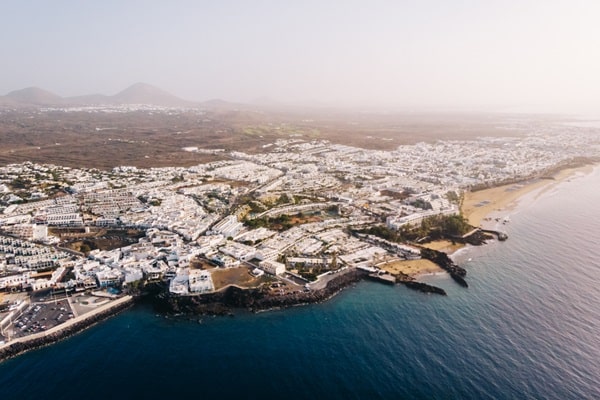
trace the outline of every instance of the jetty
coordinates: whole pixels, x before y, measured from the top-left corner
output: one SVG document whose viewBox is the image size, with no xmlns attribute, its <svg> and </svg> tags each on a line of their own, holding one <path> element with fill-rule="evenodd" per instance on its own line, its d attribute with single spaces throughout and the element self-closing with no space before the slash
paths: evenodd
<svg viewBox="0 0 600 400">
<path fill-rule="evenodd" d="M 506 232 L 493 230 L 480 228 L 480 231 L 484 233 L 487 233 L 493 235 L 500 241 L 504 241 L 508 239 L 508 235 Z"/>
</svg>

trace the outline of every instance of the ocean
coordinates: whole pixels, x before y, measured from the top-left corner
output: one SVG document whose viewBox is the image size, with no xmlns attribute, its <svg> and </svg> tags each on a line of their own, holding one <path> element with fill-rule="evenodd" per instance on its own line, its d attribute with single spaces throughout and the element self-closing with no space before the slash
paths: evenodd
<svg viewBox="0 0 600 400">
<path fill-rule="evenodd" d="M 509 240 L 462 250 L 454 256 L 468 271 L 469 289 L 462 288 L 444 274 L 423 277 L 424 281 L 444 288 L 449 296 L 427 295 L 399 286 L 392 287 L 368 281 L 354 285 L 326 303 L 257 314 L 238 312 L 235 316 L 170 319 L 155 314 L 149 306 L 139 305 L 60 343 L 28 353 L 0 364 L 0 399 L 36 398 L 57 399 L 158 398 L 191 397 L 195 398 L 298 399 L 600 399 L 600 167 L 590 174 L 572 178 L 536 197 L 532 195 L 510 214 Z"/>
</svg>

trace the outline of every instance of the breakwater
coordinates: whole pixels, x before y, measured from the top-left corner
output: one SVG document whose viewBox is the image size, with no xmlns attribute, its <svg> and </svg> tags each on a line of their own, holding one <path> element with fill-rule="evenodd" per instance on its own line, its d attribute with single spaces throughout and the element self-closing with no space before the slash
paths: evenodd
<svg viewBox="0 0 600 400">
<path fill-rule="evenodd" d="M 438 294 L 446 296 L 447 294 L 445 290 L 441 288 L 431 285 L 425 283 L 419 282 L 412 280 L 408 280 L 404 281 L 398 282 L 411 289 L 419 291 L 423 293 L 429 293 Z"/>
<path fill-rule="evenodd" d="M 485 229 L 480 229 L 481 232 L 487 233 L 495 236 L 500 241 L 504 241 L 508 239 L 508 235 L 504 232 L 500 231 Z"/>
<path fill-rule="evenodd" d="M 454 280 L 459 284 L 464 287 L 468 287 L 468 284 L 464 278 L 468 272 L 465 269 L 457 265 L 450 259 L 446 253 L 426 248 L 421 248 L 421 256 L 433 262 L 449 273 L 453 280 Z"/>
</svg>

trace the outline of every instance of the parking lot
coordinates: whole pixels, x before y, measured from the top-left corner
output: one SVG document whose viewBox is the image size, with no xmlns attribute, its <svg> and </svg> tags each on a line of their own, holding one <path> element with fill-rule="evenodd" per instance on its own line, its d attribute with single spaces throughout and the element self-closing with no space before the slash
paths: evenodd
<svg viewBox="0 0 600 400">
<path fill-rule="evenodd" d="M 34 303 L 29 306 L 19 318 L 14 321 L 13 326 L 13 331 L 14 337 L 20 337 L 47 330 L 64 322 L 69 319 L 74 317 L 71 309 L 66 299 L 50 301 L 44 303 Z"/>
</svg>

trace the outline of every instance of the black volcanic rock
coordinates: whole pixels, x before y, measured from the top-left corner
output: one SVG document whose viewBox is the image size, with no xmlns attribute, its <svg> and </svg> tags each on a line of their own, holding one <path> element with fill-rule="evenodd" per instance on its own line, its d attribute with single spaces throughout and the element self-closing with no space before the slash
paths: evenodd
<svg viewBox="0 0 600 400">
<path fill-rule="evenodd" d="M 419 291 L 425 293 L 431 293 L 443 295 L 447 295 L 444 289 L 424 283 L 415 281 L 400 281 L 400 283 L 411 289 Z"/>
<path fill-rule="evenodd" d="M 464 278 L 468 272 L 465 269 L 457 265 L 450 259 L 446 253 L 426 248 L 421 248 L 421 254 L 422 258 L 428 259 L 436 264 L 449 273 L 453 279 L 463 287 L 468 287 L 468 284 Z"/>
<path fill-rule="evenodd" d="M 218 292 L 193 296 L 182 296 L 162 295 L 152 296 L 152 302 L 157 312 L 177 314 L 181 313 L 188 314 L 230 315 L 233 309 L 247 309 L 253 311 L 257 311 L 276 308 L 289 307 L 301 304 L 317 303 L 327 300 L 345 287 L 362 279 L 365 274 L 361 271 L 357 270 L 352 272 L 340 275 L 328 282 L 324 289 L 314 291 L 291 293 L 286 295 L 276 296 L 270 295 L 267 291 L 260 289 L 242 289 L 232 286 Z"/>
</svg>

